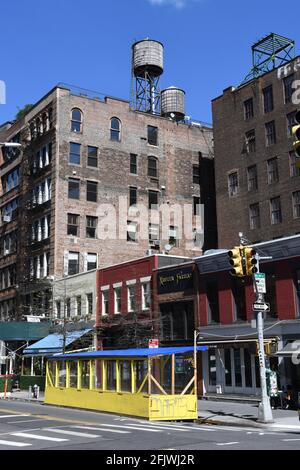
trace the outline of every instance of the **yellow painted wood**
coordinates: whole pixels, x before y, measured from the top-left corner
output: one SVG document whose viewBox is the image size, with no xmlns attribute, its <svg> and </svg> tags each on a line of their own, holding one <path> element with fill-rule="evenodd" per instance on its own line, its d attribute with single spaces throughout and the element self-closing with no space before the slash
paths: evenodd
<svg viewBox="0 0 300 470">
<path fill-rule="evenodd" d="M 119 392 L 120 392 L 121 388 L 120 383 L 120 361 L 118 360 L 116 360 L 116 391 Z"/>
<path fill-rule="evenodd" d="M 102 377 L 103 375 L 102 382 L 102 387 L 103 391 L 106 391 L 107 389 L 107 363 L 108 362 L 104 361 L 102 363 Z"/>
<path fill-rule="evenodd" d="M 95 361 L 91 360 L 89 362 L 89 388 L 92 390 L 94 387 L 94 383 L 95 383 L 94 379 L 95 375 Z"/>
<path fill-rule="evenodd" d="M 132 393 L 136 393 L 136 363 L 133 359 L 131 362 L 131 391 Z"/>
<path fill-rule="evenodd" d="M 69 388 L 70 386 L 70 363 L 68 360 L 66 363 L 66 388 Z"/>
<path fill-rule="evenodd" d="M 59 381 L 59 365 L 57 360 L 55 363 L 55 387 L 58 387 Z"/>
<path fill-rule="evenodd" d="M 195 395 L 150 395 L 149 412 L 149 419 L 153 421 L 154 420 L 192 420 L 197 419 L 197 399 Z"/>
<path fill-rule="evenodd" d="M 81 379 L 82 367 L 81 362 L 79 359 L 77 362 L 77 389 L 81 389 Z"/>
</svg>

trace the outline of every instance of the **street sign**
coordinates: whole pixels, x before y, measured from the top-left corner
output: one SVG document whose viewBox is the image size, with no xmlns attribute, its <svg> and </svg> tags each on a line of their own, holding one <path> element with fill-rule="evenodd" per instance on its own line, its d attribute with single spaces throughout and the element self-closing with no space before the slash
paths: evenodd
<svg viewBox="0 0 300 470">
<path fill-rule="evenodd" d="M 266 292 L 266 277 L 264 273 L 255 273 L 254 275 L 257 288 L 258 293 L 262 293 L 265 294 Z"/>
<path fill-rule="evenodd" d="M 253 311 L 265 312 L 269 312 L 270 310 L 270 304 L 268 303 L 262 303 L 256 302 L 254 303 L 253 304 Z"/>
<path fill-rule="evenodd" d="M 157 339 L 149 339 L 149 348 L 158 348 L 159 346 L 159 340 Z"/>
</svg>

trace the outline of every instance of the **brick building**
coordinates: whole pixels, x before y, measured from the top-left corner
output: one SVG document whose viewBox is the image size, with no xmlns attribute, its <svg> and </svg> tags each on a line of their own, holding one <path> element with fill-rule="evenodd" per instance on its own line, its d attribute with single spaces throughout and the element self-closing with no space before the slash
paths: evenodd
<svg viewBox="0 0 300 470">
<path fill-rule="evenodd" d="M 0 167 L 1 184 L 0 269 L 0 320 L 21 319 L 28 315 L 48 315 L 51 311 L 52 279 L 74 274 L 144 256 L 148 248 L 162 253 L 166 244 L 172 244 L 172 254 L 180 256 L 201 255 L 203 243 L 195 236 L 191 240 L 181 235 L 176 220 L 171 216 L 167 232 L 161 233 L 161 221 L 146 223 L 146 235 L 142 240 L 138 232 L 139 223 L 136 214 L 127 213 L 127 207 L 142 204 L 146 207 L 163 204 L 168 207 L 177 204 L 182 210 L 186 203 L 194 209 L 189 227 L 192 231 L 196 223 L 197 204 L 207 201 L 207 207 L 214 208 L 213 178 L 213 162 L 211 150 L 212 129 L 208 126 L 174 122 L 168 118 L 132 110 L 127 101 L 108 97 L 104 98 L 86 91 L 61 85 L 53 89 L 37 103 L 18 121 L 0 127 L 0 142 L 16 141 L 22 143 L 22 149 L 2 148 Z M 216 246 L 216 227 L 213 210 L 205 209 L 204 249 Z M 122 221 L 112 233 L 117 232 L 115 237 L 106 237 L 104 218 L 111 208 Z M 126 202 L 120 203 L 121 196 Z"/>
<path fill-rule="evenodd" d="M 96 325 L 99 349 L 114 348 L 147 347 L 150 339 L 162 339 L 161 332 L 161 319 L 157 313 L 156 288 L 155 284 L 156 280 L 154 271 L 165 266 L 170 266 L 189 261 L 188 258 L 168 255 L 156 254 L 100 269 L 97 271 L 96 286 L 97 297 L 96 318 Z"/>
<path fill-rule="evenodd" d="M 291 128 L 297 107 L 292 98 L 294 81 L 300 78 L 300 56 L 277 68 L 253 78 L 240 86 L 226 88 L 221 95 L 212 101 L 213 120 L 218 234 L 220 248 L 229 248 L 238 242 L 238 233 L 243 232 L 253 243 L 296 234 L 300 232 L 300 169 L 296 167 Z"/>
</svg>

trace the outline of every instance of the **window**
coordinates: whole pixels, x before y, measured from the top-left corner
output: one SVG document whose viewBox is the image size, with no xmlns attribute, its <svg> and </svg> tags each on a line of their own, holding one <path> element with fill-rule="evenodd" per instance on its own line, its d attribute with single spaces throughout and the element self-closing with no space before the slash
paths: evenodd
<svg viewBox="0 0 300 470">
<path fill-rule="evenodd" d="M 270 159 L 267 161 L 267 165 L 268 181 L 269 184 L 274 183 L 279 181 L 278 162 L 278 161 L 277 157 Z"/>
<path fill-rule="evenodd" d="M 200 170 L 199 165 L 193 165 L 193 183 L 196 184 L 200 184 Z"/>
<path fill-rule="evenodd" d="M 111 119 L 110 124 L 110 139 L 113 141 L 121 141 L 120 136 L 121 130 L 120 132 L 121 126 L 121 124 L 119 119 L 114 117 L 114 118 Z"/>
<path fill-rule="evenodd" d="M 283 79 L 284 93 L 284 97 L 285 103 L 289 103 L 292 101 L 292 97 L 293 93 L 294 90 L 292 86 L 294 81 L 294 74 L 291 74 Z"/>
<path fill-rule="evenodd" d="M 57 300 L 55 303 L 56 314 L 56 318 L 60 318 L 61 316 L 61 301 Z"/>
<path fill-rule="evenodd" d="M 292 193 L 293 210 L 293 214 L 294 218 L 300 218 L 300 192 L 299 190 L 297 191 Z"/>
<path fill-rule="evenodd" d="M 130 173 L 133 174 L 137 174 L 137 155 L 135 154 L 130 154 Z"/>
<path fill-rule="evenodd" d="M 268 146 L 272 145 L 276 143 L 276 136 L 275 121 L 272 121 L 265 124 L 266 140 L 266 145 Z"/>
<path fill-rule="evenodd" d="M 97 194 L 98 184 L 97 182 L 87 181 L 87 201 L 96 202 L 97 202 Z"/>
<path fill-rule="evenodd" d="M 133 242 L 137 242 L 137 222 L 127 221 L 127 241 Z"/>
<path fill-rule="evenodd" d="M 88 146 L 88 156 L 87 165 L 93 167 L 97 167 L 98 165 L 98 147 Z"/>
<path fill-rule="evenodd" d="M 157 224 L 149 224 L 149 242 L 151 246 L 154 245 L 158 244 L 159 247 L 159 225 Z"/>
<path fill-rule="evenodd" d="M 272 85 L 269 86 L 263 89 L 263 93 L 264 109 L 264 113 L 266 113 L 271 112 L 274 108 L 273 98 L 273 94 Z"/>
<path fill-rule="evenodd" d="M 247 171 L 248 183 L 248 191 L 250 191 L 257 190 L 258 188 L 257 169 L 257 166 L 255 165 L 248 167 Z"/>
<path fill-rule="evenodd" d="M 109 290 L 105 290 L 107 291 L 102 291 L 102 315 L 107 315 L 109 312 Z"/>
<path fill-rule="evenodd" d="M 192 339 L 194 327 L 194 311 L 192 302 L 175 302 L 171 303 L 160 304 L 161 315 L 161 319 L 162 335 L 164 340 L 183 340 Z"/>
<path fill-rule="evenodd" d="M 158 144 L 158 128 L 153 126 L 148 125 L 147 128 L 148 143 L 151 145 L 157 146 Z"/>
<path fill-rule="evenodd" d="M 71 299 L 69 298 L 68 297 L 65 301 L 65 310 L 66 318 L 70 318 L 71 316 Z"/>
<path fill-rule="evenodd" d="M 193 199 L 193 215 L 200 215 L 200 197 L 198 197 L 194 196 Z"/>
<path fill-rule="evenodd" d="M 77 316 L 81 316 L 82 305 L 81 296 L 76 296 L 76 314 Z"/>
<path fill-rule="evenodd" d="M 97 227 L 98 219 L 97 217 L 89 216 L 87 216 L 86 219 L 86 238 L 96 238 L 96 231 Z"/>
<path fill-rule="evenodd" d="M 259 203 L 255 203 L 251 205 L 250 204 L 249 209 L 250 225 L 250 229 L 256 229 L 260 228 L 260 212 Z"/>
<path fill-rule="evenodd" d="M 75 179 L 69 178 L 68 185 L 68 197 L 71 199 L 79 199 L 80 197 L 80 181 L 79 179 Z"/>
<path fill-rule="evenodd" d="M 256 151 L 256 143 L 255 130 L 251 130 L 245 133 L 245 152 L 247 153 L 251 153 Z"/>
<path fill-rule="evenodd" d="M 70 148 L 69 159 L 69 163 L 74 164 L 80 164 L 80 153 L 81 145 L 79 144 L 70 142 Z"/>
<path fill-rule="evenodd" d="M 151 156 L 149 157 L 148 158 L 148 176 L 150 177 L 157 178 L 158 176 L 157 159 L 157 158 Z"/>
<path fill-rule="evenodd" d="M 151 287 L 150 282 L 147 282 L 142 284 L 142 308 L 143 310 L 150 309 L 151 303 Z"/>
<path fill-rule="evenodd" d="M 95 253 L 88 253 L 87 256 L 87 271 L 89 271 L 97 268 L 97 254 Z"/>
<path fill-rule="evenodd" d="M 2 179 L 2 184 L 3 192 L 7 192 L 14 188 L 18 186 L 19 182 L 19 168 L 17 168 L 4 176 L 0 179 Z"/>
<path fill-rule="evenodd" d="M 71 130 L 72 132 L 81 133 L 82 131 L 82 113 L 79 108 L 75 108 L 72 110 L 71 117 Z"/>
<path fill-rule="evenodd" d="M 219 323 L 220 319 L 219 318 L 219 304 L 218 289 L 218 285 L 217 281 L 209 281 L 206 285 L 206 292 L 208 307 L 208 322 L 211 323 Z"/>
<path fill-rule="evenodd" d="M 253 105 L 253 99 L 251 98 L 245 101 L 244 102 L 244 119 L 246 120 L 250 119 L 254 116 Z"/>
<path fill-rule="evenodd" d="M 79 215 L 75 214 L 68 213 L 68 214 L 67 235 L 78 236 L 79 230 Z"/>
<path fill-rule="evenodd" d="M 173 247 L 178 247 L 179 245 L 178 232 L 178 228 L 174 226 L 170 226 L 169 229 L 169 244 Z"/>
<path fill-rule="evenodd" d="M 297 111 L 293 111 L 293 112 L 287 114 L 287 133 L 288 137 L 291 137 L 292 135 L 292 126 L 296 124 L 295 116 Z"/>
<path fill-rule="evenodd" d="M 271 218 L 271 224 L 274 225 L 282 222 L 281 204 L 280 197 L 275 197 L 277 198 L 273 198 L 270 200 Z"/>
<path fill-rule="evenodd" d="M 132 206 L 137 204 L 137 188 L 135 187 L 130 187 L 129 190 L 129 205 Z"/>
<path fill-rule="evenodd" d="M 121 311 L 121 287 L 119 287 L 114 289 L 114 313 L 120 313 Z"/>
<path fill-rule="evenodd" d="M 148 193 L 148 208 L 150 209 L 157 210 L 158 202 L 158 193 L 157 191 L 153 191 L 149 190 Z"/>
<path fill-rule="evenodd" d="M 133 285 L 128 287 L 128 311 L 130 312 L 135 310 L 136 301 L 135 298 L 135 286 Z"/>
<path fill-rule="evenodd" d="M 93 295 L 92 293 L 88 293 L 87 295 L 86 293 L 86 313 L 88 316 L 92 316 L 93 314 Z"/>
<path fill-rule="evenodd" d="M 68 275 L 73 275 L 79 273 L 79 253 L 77 252 L 69 252 L 68 255 Z"/>
<path fill-rule="evenodd" d="M 235 172 L 228 175 L 228 184 L 229 196 L 231 197 L 237 195 L 238 189 L 238 174 L 239 173 Z"/>
<path fill-rule="evenodd" d="M 299 165 L 299 157 L 298 159 L 294 151 L 290 151 L 292 152 L 289 152 L 290 164 L 290 176 L 293 177 L 300 176 L 300 166 L 297 166 L 297 162 Z"/>
</svg>

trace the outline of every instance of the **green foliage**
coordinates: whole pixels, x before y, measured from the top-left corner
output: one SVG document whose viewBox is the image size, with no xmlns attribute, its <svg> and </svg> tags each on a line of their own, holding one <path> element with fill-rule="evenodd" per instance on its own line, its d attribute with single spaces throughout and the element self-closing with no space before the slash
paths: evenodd
<svg viewBox="0 0 300 470">
<path fill-rule="evenodd" d="M 31 110 L 34 105 L 32 104 L 26 104 L 23 108 L 19 108 L 18 106 L 18 111 L 15 117 L 16 120 L 18 120 L 22 118 L 25 114 Z"/>
</svg>

